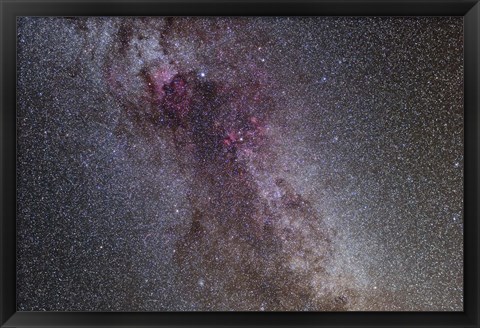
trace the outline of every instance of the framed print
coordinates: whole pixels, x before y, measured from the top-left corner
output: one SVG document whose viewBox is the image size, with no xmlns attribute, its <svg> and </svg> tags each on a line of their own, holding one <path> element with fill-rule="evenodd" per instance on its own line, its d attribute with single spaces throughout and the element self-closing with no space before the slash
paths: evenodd
<svg viewBox="0 0 480 328">
<path fill-rule="evenodd" d="M 372 2 L 284 1 L 168 1 L 56 2 L 2 1 L 2 270 L 1 327 L 80 326 L 166 327 L 171 326 L 445 326 L 478 327 L 478 117 L 479 5 L 477 1 L 378 1 Z"/>
</svg>

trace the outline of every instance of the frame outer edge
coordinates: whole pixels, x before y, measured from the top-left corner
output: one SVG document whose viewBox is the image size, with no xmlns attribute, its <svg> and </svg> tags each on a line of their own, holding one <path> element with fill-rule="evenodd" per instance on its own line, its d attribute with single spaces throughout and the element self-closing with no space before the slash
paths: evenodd
<svg viewBox="0 0 480 328">
<path fill-rule="evenodd" d="M 2 36 L 0 43 L 0 63 L 1 67 L 0 92 L 1 107 L 0 114 L 0 139 L 1 143 L 0 154 L 0 208 L 1 212 L 0 233 L 1 238 L 0 249 L 0 261 L 1 265 L 0 276 L 1 291 L 0 296 L 0 325 L 4 325 L 9 320 L 15 316 L 16 306 L 16 248 L 15 240 L 16 240 L 15 217 L 16 192 L 11 190 L 16 184 L 16 177 L 15 173 L 16 153 L 15 149 L 16 139 L 11 137 L 16 135 L 16 103 L 15 84 L 8 80 L 11 76 L 15 76 L 16 66 L 11 64 L 16 62 L 16 48 L 8 46 L 12 35 L 8 32 L 12 26 L 13 35 L 16 45 L 16 30 L 15 26 L 16 18 L 8 0 L 0 0 L 0 32 Z"/>
<path fill-rule="evenodd" d="M 465 16 L 464 27 L 465 25 L 465 56 L 464 67 L 469 67 L 464 72 L 465 89 L 464 90 L 465 109 L 470 108 L 471 112 L 466 114 L 473 122 L 465 122 L 465 128 L 470 127 L 470 129 L 465 137 L 465 171 L 468 171 L 471 177 L 467 180 L 464 179 L 464 188 L 470 192 L 464 196 L 464 209 L 467 203 L 470 209 L 469 213 L 463 212 L 470 216 L 469 220 L 464 221 L 464 271 L 465 275 L 464 288 L 464 299 L 468 299 L 470 303 L 466 304 L 464 309 L 470 320 L 475 327 L 478 327 L 480 322 L 479 302 L 480 294 L 478 273 L 479 273 L 478 253 L 480 248 L 480 238 L 479 211 L 480 197 L 479 193 L 480 177 L 478 165 L 480 162 L 480 151 L 479 147 L 480 133 L 480 98 L 479 93 L 480 77 L 480 4 L 478 1 L 469 11 Z M 467 287 L 465 281 L 471 281 L 473 284 Z"/>
<path fill-rule="evenodd" d="M 474 130 L 471 136 L 475 139 L 467 144 L 474 155 L 469 157 L 470 161 L 469 172 L 473 174 L 470 182 L 465 181 L 465 185 L 474 186 L 470 191 L 474 193 L 468 198 L 469 204 L 474 210 L 474 224 L 469 225 L 470 231 L 465 230 L 465 241 L 468 236 L 472 237 L 472 246 L 477 249 L 469 250 L 465 257 L 471 260 L 471 274 L 474 274 L 474 285 L 470 286 L 471 293 L 476 297 L 475 308 L 468 307 L 470 316 L 469 324 L 463 327 L 478 327 L 480 320 L 480 313 L 476 313 L 480 294 L 478 282 L 478 250 L 480 246 L 480 233 L 478 221 L 479 217 L 478 213 L 480 198 L 478 194 L 480 181 L 480 175 L 478 171 L 478 163 L 480 163 L 480 153 L 478 147 L 478 140 L 480 140 L 480 119 L 479 110 L 480 98 L 479 94 L 480 44 L 479 40 L 480 34 L 480 4 L 477 2 L 460 0 L 458 5 L 468 3 L 473 7 L 465 16 L 465 27 L 473 27 L 466 35 L 469 41 L 477 40 L 467 49 L 465 41 L 465 61 L 468 65 L 469 70 L 465 72 L 464 80 L 471 82 L 465 84 L 465 107 L 475 109 L 472 115 Z M 9 92 L 14 92 L 16 86 L 8 84 L 6 71 L 15 71 L 14 67 L 7 66 L 11 59 L 15 60 L 15 49 L 8 49 L 6 37 L 1 39 L 0 46 L 0 63 L 2 70 L 0 84 L 0 97 L 2 107 L 0 111 L 0 205 L 2 216 L 0 224 L 1 242 L 0 246 L 2 269 L 0 273 L 0 279 L 2 292 L 0 298 L 0 327 L 59 327 L 59 323 L 49 322 L 33 322 L 26 324 L 21 322 L 22 312 L 15 313 L 16 304 L 7 304 L 11 297 L 7 292 L 12 290 L 15 298 L 15 285 L 9 284 L 8 277 L 4 272 L 7 263 L 15 262 L 15 258 L 11 259 L 4 255 L 11 251 L 6 247 L 12 243 L 15 247 L 15 237 L 11 235 L 11 227 L 5 223 L 5 197 L 9 198 L 5 181 L 15 181 L 15 177 L 9 177 L 7 173 L 11 171 L 11 161 L 4 157 L 6 152 L 10 151 L 13 143 L 13 153 L 15 153 L 15 143 L 10 142 L 7 138 L 8 134 L 4 129 L 10 130 L 16 128 L 7 126 L 5 119 L 7 115 L 6 110 L 9 105 L 5 95 L 10 99 L 15 97 L 14 93 L 11 97 Z M 8 9 L 6 1 L 0 0 L 0 35 L 4 36 L 15 17 L 11 18 L 13 10 Z M 70 327 L 110 327 L 161 326 L 159 325 L 132 325 L 125 322 L 117 326 L 111 323 L 106 325 L 92 324 L 74 324 Z M 241 327 L 237 323 L 228 327 Z M 13 308 L 13 313 L 4 310 Z M 337 1 L 340 5 L 346 1 Z M 59 1 L 51 1 L 60 5 Z M 392 326 L 400 326 L 397 322 Z M 39 6 L 44 1 L 38 1 Z M 63 1 L 66 3 L 75 1 Z M 437 4 L 433 0 L 432 5 Z M 471 39 L 473 33 L 475 39 Z M 20 1 L 15 4 L 23 3 Z"/>
</svg>

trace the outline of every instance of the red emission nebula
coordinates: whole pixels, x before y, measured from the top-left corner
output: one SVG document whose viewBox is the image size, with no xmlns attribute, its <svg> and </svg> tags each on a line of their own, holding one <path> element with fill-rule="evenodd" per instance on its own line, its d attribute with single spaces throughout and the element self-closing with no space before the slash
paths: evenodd
<svg viewBox="0 0 480 328">
<path fill-rule="evenodd" d="M 167 19 L 156 29 L 154 38 L 160 51 L 160 57 L 145 61 L 143 51 L 135 40 L 142 40 L 143 26 L 152 26 L 159 22 L 140 19 L 123 23 L 120 27 L 104 69 L 106 80 L 112 93 L 124 110 L 125 126 L 148 139 L 155 135 L 167 138 L 176 151 L 179 166 L 193 173 L 189 201 L 194 207 L 189 230 L 176 244 L 175 260 L 188 277 L 181 277 L 183 292 L 202 299 L 206 309 L 220 309 L 225 300 L 219 297 L 220 289 L 204 290 L 203 286 L 210 279 L 221 286 L 221 292 L 227 294 L 239 310 L 265 309 L 276 310 L 346 310 L 355 299 L 354 292 L 342 284 L 344 277 L 332 276 L 325 270 L 334 255 L 331 240 L 333 233 L 322 224 L 322 219 L 310 204 L 282 177 L 269 177 L 270 181 L 258 181 L 268 174 L 275 157 L 270 151 L 269 118 L 276 109 L 269 92 L 271 84 L 268 72 L 248 58 L 243 58 L 222 48 L 220 40 L 223 34 L 221 22 L 183 19 Z M 206 72 L 187 61 L 179 59 L 179 45 L 185 38 L 210 43 L 207 55 L 210 67 L 221 67 L 213 72 Z M 125 129 L 119 129 L 117 133 L 128 133 Z M 262 46 L 254 44 L 257 51 Z M 134 65 L 138 60 L 142 65 Z"/>
</svg>

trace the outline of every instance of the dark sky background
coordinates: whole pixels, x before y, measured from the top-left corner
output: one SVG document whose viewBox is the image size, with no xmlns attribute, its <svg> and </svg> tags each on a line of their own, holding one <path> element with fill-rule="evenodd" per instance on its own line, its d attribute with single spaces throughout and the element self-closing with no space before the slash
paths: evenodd
<svg viewBox="0 0 480 328">
<path fill-rule="evenodd" d="M 293 17 L 209 18 L 18 18 L 17 195 L 17 308 L 22 311 L 463 311 L 463 19 L 459 17 Z"/>
</svg>

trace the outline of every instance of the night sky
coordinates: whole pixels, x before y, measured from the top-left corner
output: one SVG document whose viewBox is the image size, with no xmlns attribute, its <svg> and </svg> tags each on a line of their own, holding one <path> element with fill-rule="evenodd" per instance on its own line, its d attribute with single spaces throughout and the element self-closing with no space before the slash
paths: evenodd
<svg viewBox="0 0 480 328">
<path fill-rule="evenodd" d="M 23 311 L 463 311 L 463 17 L 277 17 L 59 18 L 18 18 L 17 189 L 17 309 Z"/>
</svg>

